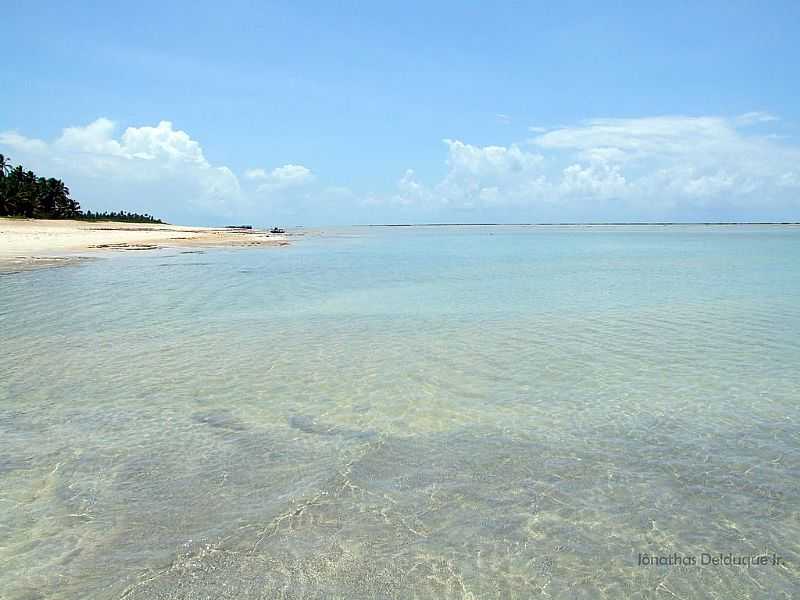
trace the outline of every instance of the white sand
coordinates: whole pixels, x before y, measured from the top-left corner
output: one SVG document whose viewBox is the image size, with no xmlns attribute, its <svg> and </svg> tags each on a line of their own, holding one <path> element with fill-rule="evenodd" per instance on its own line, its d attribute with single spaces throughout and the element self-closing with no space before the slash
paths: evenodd
<svg viewBox="0 0 800 600">
<path fill-rule="evenodd" d="M 18 270 L 73 262 L 81 256 L 88 256 L 111 250 L 145 250 L 168 247 L 249 246 L 272 246 L 288 244 L 286 236 L 270 234 L 265 231 L 137 223 L 127 223 L 103 221 L 96 222 L 65 220 L 17 219 L 0 218 L 0 270 Z"/>
</svg>

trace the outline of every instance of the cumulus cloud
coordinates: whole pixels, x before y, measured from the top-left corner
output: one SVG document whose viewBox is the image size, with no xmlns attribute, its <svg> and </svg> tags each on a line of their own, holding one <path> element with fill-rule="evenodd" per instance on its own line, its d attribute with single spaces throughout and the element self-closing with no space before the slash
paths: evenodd
<svg viewBox="0 0 800 600">
<path fill-rule="evenodd" d="M 128 127 L 119 134 L 117 124 L 106 118 L 100 118 L 86 125 L 67 127 L 55 139 L 48 141 L 28 137 L 16 131 L 0 132 L 0 150 L 12 157 L 13 161 L 38 172 L 63 178 L 69 185 L 75 198 L 86 208 L 94 210 L 133 210 L 155 214 L 175 221 L 208 222 L 238 218 L 260 218 L 276 209 L 290 214 L 293 203 L 304 207 L 305 215 L 314 211 L 308 207 L 308 185 L 316 181 L 313 172 L 304 165 L 288 164 L 271 169 L 257 168 L 244 171 L 244 185 L 229 166 L 212 164 L 206 157 L 200 143 L 165 119 L 154 126 Z M 337 196 L 328 194 L 323 187 L 320 197 Z"/>
<path fill-rule="evenodd" d="M 0 145 L 21 151 L 27 154 L 41 154 L 47 150 L 47 144 L 42 140 L 25 137 L 14 131 L 7 131 L 5 132 L 0 132 Z"/>
<path fill-rule="evenodd" d="M 420 204 L 430 204 L 434 199 L 434 193 L 418 180 L 416 174 L 413 169 L 407 169 L 403 175 L 397 182 L 397 193 L 392 196 L 390 200 L 392 204 L 404 206 L 408 206 Z M 380 204 L 380 200 L 374 197 L 369 200 L 370 202 Z"/>
<path fill-rule="evenodd" d="M 311 170 L 304 166 L 292 164 L 288 164 L 277 168 L 269 172 L 261 168 L 247 170 L 245 173 L 246 178 L 260 182 L 258 189 L 260 191 L 273 191 L 302 186 L 311 182 L 315 179 Z"/>
<path fill-rule="evenodd" d="M 202 214 L 226 215 L 234 213 L 242 199 L 238 178 L 228 167 L 211 165 L 205 157 L 201 146 L 185 132 L 174 128 L 170 121 L 162 121 L 155 126 L 129 127 L 119 137 L 115 137 L 116 125 L 108 119 L 100 118 L 87 125 L 65 128 L 59 137 L 50 142 L 28 138 L 16 132 L 0 133 L 0 145 L 11 149 L 15 161 L 35 170 L 61 177 L 68 181 L 75 197 L 89 208 L 105 210 L 124 208 L 149 211 L 160 215 L 179 213 L 185 207 Z"/>
<path fill-rule="evenodd" d="M 541 154 L 524 151 L 518 145 L 502 146 L 476 146 L 458 140 L 444 139 L 448 150 L 446 175 L 435 187 L 434 194 L 442 203 L 472 207 L 479 204 L 484 200 L 495 203 L 504 199 L 512 203 L 533 190 L 541 180 L 541 169 L 544 158 Z"/>
<path fill-rule="evenodd" d="M 588 165 L 573 164 L 565 168 L 562 173 L 562 177 L 557 189 L 561 193 L 568 196 L 573 195 L 603 199 L 618 197 L 626 193 L 628 183 L 621 171 L 621 167 L 604 161 L 594 161 Z"/>
<path fill-rule="evenodd" d="M 497 146 L 490 146 L 478 147 L 456 140 L 444 139 L 449 151 L 448 164 L 451 172 L 455 172 L 482 177 L 506 177 L 525 172 L 537 167 L 544 158 L 540 155 L 522 151 L 516 144 L 509 147 Z"/>
<path fill-rule="evenodd" d="M 791 180 L 800 163 L 800 149 L 796 146 L 787 145 L 769 136 L 746 134 L 741 128 L 760 122 L 775 121 L 774 117 L 765 113 L 749 113 L 733 119 L 717 117 L 660 117 L 633 119 L 597 119 L 578 126 L 551 131 L 533 139 L 532 144 L 540 148 L 566 151 L 586 165 L 603 165 L 607 169 L 615 169 L 627 179 L 625 188 L 619 187 L 618 194 L 642 204 L 652 197 L 670 195 L 673 201 L 687 205 L 695 198 L 715 198 L 719 205 L 750 203 L 754 210 L 776 205 L 797 206 L 797 195 L 785 195 L 778 189 L 781 181 Z"/>
<path fill-rule="evenodd" d="M 265 170 L 261 168 L 254 169 L 250 169 L 245 171 L 245 177 L 249 179 L 263 179 L 267 178 L 267 174 Z"/>
<path fill-rule="evenodd" d="M 524 143 L 505 146 L 477 146 L 458 140 L 444 139 L 447 151 L 445 176 L 428 187 L 414 178 L 411 170 L 398 182 L 396 194 L 388 196 L 386 201 L 424 202 L 453 207 L 481 209 L 503 206 L 526 210 L 526 214 L 583 218 L 635 219 L 650 218 L 692 219 L 710 210 L 740 218 L 777 218 L 800 210 L 800 148 L 782 142 L 773 135 L 755 135 L 746 129 L 755 125 L 773 123 L 778 120 L 766 112 L 752 112 L 732 118 L 714 117 L 666 116 L 629 119 L 596 119 L 547 131 L 531 128 L 540 134 Z"/>
<path fill-rule="evenodd" d="M 460 139 L 444 139 L 443 174 L 428 181 L 411 168 L 382 189 L 362 193 L 318 178 L 307 166 L 292 163 L 272 168 L 258 167 L 244 171 L 241 181 L 228 166 L 211 164 L 198 141 L 166 120 L 154 126 L 128 127 L 119 136 L 114 122 L 101 118 L 85 126 L 67 128 L 51 142 L 28 137 L 14 131 L 0 132 L 0 150 L 27 167 L 67 180 L 76 198 L 90 208 L 144 210 L 178 220 L 182 213 L 201 223 L 208 215 L 258 219 L 266 215 L 299 222 L 357 222 L 413 220 L 423 218 L 446 220 L 492 219 L 539 220 L 687 220 L 699 218 L 750 219 L 796 219 L 800 210 L 800 146 L 779 134 L 780 121 L 768 112 L 755 111 L 732 117 L 708 116 L 669 116 L 595 119 L 549 129 L 530 127 L 533 138 L 506 145 L 476 145 Z"/>
</svg>

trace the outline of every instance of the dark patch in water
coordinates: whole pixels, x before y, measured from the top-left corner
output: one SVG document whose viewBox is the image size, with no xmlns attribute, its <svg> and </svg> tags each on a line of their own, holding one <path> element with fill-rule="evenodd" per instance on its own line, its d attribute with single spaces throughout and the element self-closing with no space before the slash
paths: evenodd
<svg viewBox="0 0 800 600">
<path fill-rule="evenodd" d="M 30 469 L 32 462 L 29 457 L 23 458 L 7 456 L 0 456 L 0 476 L 16 470 Z"/>
<path fill-rule="evenodd" d="M 301 431 L 304 433 L 322 436 L 340 436 L 361 439 L 370 439 L 375 437 L 375 432 L 352 429 L 326 425 L 320 423 L 313 417 L 305 415 L 294 415 L 289 417 L 288 422 L 290 427 Z"/>
<path fill-rule="evenodd" d="M 214 410 L 205 412 L 192 414 L 192 420 L 198 423 L 204 424 L 214 428 L 218 428 L 233 431 L 243 431 L 247 429 L 245 425 L 229 411 L 225 410 Z"/>
<path fill-rule="evenodd" d="M 35 419 L 32 413 L 16 410 L 9 410 L 7 411 L 0 411 L 0 430 L 7 434 L 34 433 L 41 433 L 47 431 L 49 423 L 45 421 L 39 421 Z"/>
<path fill-rule="evenodd" d="M 318 428 L 313 417 L 302 415 L 294 415 L 289 417 L 288 422 L 290 427 L 297 429 L 306 433 L 318 433 Z"/>
</svg>

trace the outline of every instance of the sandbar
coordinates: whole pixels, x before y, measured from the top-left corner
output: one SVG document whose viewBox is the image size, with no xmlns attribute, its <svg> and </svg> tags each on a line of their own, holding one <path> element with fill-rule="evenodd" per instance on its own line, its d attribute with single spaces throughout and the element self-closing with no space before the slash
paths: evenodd
<svg viewBox="0 0 800 600">
<path fill-rule="evenodd" d="M 134 223 L 99 221 L 0 218 L 0 272 L 13 272 L 39 268 L 74 264 L 83 259 L 101 255 L 105 252 L 118 251 L 142 251 L 174 247 L 234 247 L 281 246 L 289 244 L 286 234 L 272 234 L 265 230 L 238 228 L 221 228 L 186 226 L 167 224 Z"/>
</svg>

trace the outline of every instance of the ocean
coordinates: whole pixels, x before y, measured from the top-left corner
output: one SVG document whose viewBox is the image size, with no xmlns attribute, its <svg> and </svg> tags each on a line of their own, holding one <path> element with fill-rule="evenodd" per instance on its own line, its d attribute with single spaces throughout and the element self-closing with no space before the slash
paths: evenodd
<svg viewBox="0 0 800 600">
<path fill-rule="evenodd" d="M 360 227 L 307 231 L 286 248 L 133 251 L 62 267 L 0 276 L 0 598 L 9 599 L 166 598 L 792 598 L 800 595 L 800 228 L 789 226 L 641 226 Z M 704 564 L 704 555 L 730 558 Z"/>
</svg>

